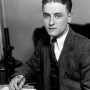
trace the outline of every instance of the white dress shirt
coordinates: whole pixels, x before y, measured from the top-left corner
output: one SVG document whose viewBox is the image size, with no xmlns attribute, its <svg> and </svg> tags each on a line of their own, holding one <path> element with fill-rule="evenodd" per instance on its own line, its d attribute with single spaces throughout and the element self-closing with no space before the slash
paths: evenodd
<svg viewBox="0 0 90 90">
<path fill-rule="evenodd" d="M 54 51 L 57 61 L 58 61 L 60 55 L 63 48 L 65 39 L 69 30 L 68 28 L 67 32 L 64 32 L 66 33 L 59 38 L 57 38 L 57 40 L 54 44 Z"/>
</svg>

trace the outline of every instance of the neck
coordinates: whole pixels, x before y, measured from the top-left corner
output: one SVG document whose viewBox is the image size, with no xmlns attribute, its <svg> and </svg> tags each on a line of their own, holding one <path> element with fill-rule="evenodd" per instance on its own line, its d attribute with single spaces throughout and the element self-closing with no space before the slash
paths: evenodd
<svg viewBox="0 0 90 90">
<path fill-rule="evenodd" d="M 59 38 L 62 37 L 69 30 L 69 25 L 67 24 L 66 28 L 64 29 L 64 31 L 60 34 L 58 36 L 54 37 L 54 38 Z M 53 38 L 53 37 L 52 37 Z"/>
</svg>

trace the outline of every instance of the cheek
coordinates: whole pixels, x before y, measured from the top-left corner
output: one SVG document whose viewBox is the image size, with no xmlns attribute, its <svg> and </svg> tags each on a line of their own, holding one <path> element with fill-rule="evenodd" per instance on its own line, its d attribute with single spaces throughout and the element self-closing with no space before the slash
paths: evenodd
<svg viewBox="0 0 90 90">
<path fill-rule="evenodd" d="M 68 20 L 64 18 L 65 19 L 62 19 L 58 21 L 57 22 L 58 27 L 66 27 Z"/>
<path fill-rule="evenodd" d="M 46 28 L 48 25 L 48 21 L 46 20 L 44 20 L 44 24 Z"/>
<path fill-rule="evenodd" d="M 65 26 L 66 28 L 66 22 L 62 21 L 63 22 L 59 22 L 57 23 L 58 27 L 58 28 L 63 29 Z"/>
</svg>

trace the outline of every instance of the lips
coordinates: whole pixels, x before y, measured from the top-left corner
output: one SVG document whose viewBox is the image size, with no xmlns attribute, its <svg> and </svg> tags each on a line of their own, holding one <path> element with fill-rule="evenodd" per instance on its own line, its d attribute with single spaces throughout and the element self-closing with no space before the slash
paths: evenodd
<svg viewBox="0 0 90 90">
<path fill-rule="evenodd" d="M 47 28 L 50 29 L 58 29 L 56 28 Z"/>
</svg>

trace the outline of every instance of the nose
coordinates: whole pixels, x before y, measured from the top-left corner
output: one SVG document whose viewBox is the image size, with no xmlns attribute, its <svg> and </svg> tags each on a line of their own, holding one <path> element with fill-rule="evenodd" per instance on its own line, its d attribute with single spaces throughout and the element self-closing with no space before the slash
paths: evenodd
<svg viewBox="0 0 90 90">
<path fill-rule="evenodd" d="M 54 25 L 55 23 L 54 19 L 55 18 L 51 17 L 49 23 L 50 26 Z"/>
</svg>

